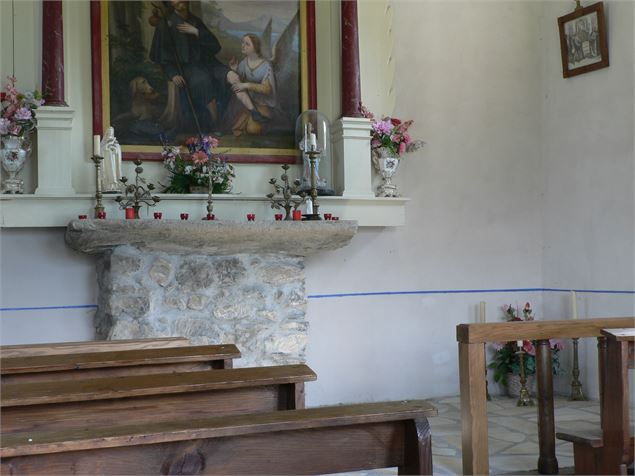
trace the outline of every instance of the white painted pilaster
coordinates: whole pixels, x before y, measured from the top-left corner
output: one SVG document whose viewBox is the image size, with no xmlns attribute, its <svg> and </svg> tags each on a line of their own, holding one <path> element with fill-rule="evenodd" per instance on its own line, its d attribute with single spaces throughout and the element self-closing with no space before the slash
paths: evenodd
<svg viewBox="0 0 635 476">
<path fill-rule="evenodd" d="M 44 106 L 37 109 L 38 128 L 37 183 L 36 195 L 66 195 L 75 193 L 72 183 L 71 133 L 74 114 L 74 110 L 68 107 L 50 107 Z"/>
<path fill-rule="evenodd" d="M 375 196 L 372 189 L 370 142 L 370 136 L 371 124 L 369 119 L 344 117 L 337 120 L 333 127 L 332 138 L 334 153 L 334 168 L 335 172 L 334 183 L 337 193 L 349 198 L 369 198 Z"/>
</svg>

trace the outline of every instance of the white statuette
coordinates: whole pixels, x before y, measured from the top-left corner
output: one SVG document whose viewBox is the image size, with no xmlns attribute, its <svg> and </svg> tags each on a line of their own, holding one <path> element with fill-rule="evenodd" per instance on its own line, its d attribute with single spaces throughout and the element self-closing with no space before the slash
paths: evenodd
<svg viewBox="0 0 635 476">
<path fill-rule="evenodd" d="M 121 184 L 119 181 L 122 175 L 122 153 L 121 148 L 114 134 L 114 128 L 109 127 L 101 143 L 101 152 L 104 158 L 103 162 L 102 185 L 102 189 L 104 193 L 121 193 Z"/>
</svg>

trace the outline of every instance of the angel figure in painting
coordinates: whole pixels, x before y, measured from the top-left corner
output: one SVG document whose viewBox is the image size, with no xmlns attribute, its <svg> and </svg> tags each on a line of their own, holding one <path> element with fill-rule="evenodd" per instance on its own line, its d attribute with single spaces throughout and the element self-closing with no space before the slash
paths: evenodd
<svg viewBox="0 0 635 476">
<path fill-rule="evenodd" d="M 261 42 L 256 34 L 249 33 L 243 36 L 241 43 L 241 52 L 246 56 L 239 64 L 234 57 L 229 64 L 231 69 L 227 74 L 227 80 L 235 96 L 236 100 L 230 106 L 227 119 L 232 131 L 235 136 L 246 134 L 258 135 L 263 133 L 266 125 L 272 118 L 277 105 L 276 83 L 271 63 L 262 57 Z"/>
<path fill-rule="evenodd" d="M 278 93 L 278 85 L 285 91 L 289 81 L 297 80 L 297 72 L 295 78 L 289 73 L 296 70 L 290 63 L 293 36 L 298 28 L 297 14 L 287 26 L 275 46 L 275 55 L 271 55 L 271 21 L 263 33 L 263 42 L 256 34 L 250 33 L 243 35 L 241 42 L 241 52 L 245 57 L 238 63 L 234 57 L 229 62 L 230 70 L 227 74 L 227 82 L 234 93 L 224 122 L 235 136 L 246 135 L 260 135 L 277 128 L 279 124 L 289 123 L 291 119 L 297 115 L 297 107 L 289 107 L 280 103 Z"/>
</svg>

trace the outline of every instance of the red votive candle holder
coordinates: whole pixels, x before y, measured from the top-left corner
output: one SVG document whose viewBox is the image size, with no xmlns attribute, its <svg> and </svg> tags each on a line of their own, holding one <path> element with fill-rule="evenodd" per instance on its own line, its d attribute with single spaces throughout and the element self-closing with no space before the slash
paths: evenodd
<svg viewBox="0 0 635 476">
<path fill-rule="evenodd" d="M 135 213 L 134 208 L 133 208 L 130 207 L 125 209 L 125 218 L 128 219 L 135 219 Z M 105 216 L 104 217 L 105 219 Z"/>
<path fill-rule="evenodd" d="M 160 220 L 161 218 L 162 220 L 162 212 L 154 212 L 154 219 Z"/>
<path fill-rule="evenodd" d="M 331 220 L 334 221 L 339 221 L 339 217 L 332 217 Z"/>
<path fill-rule="evenodd" d="M 255 221 L 255 214 L 251 213 L 249 214 L 247 214 L 247 220 L 250 221 Z"/>
<path fill-rule="evenodd" d="M 205 218 L 205 220 L 211 221 L 215 220 L 215 215 L 213 214 L 209 214 L 209 212 Z"/>
<path fill-rule="evenodd" d="M 78 219 L 81 220 L 85 220 L 87 219 L 87 215 L 78 215 Z"/>
<path fill-rule="evenodd" d="M 189 214 L 187 213 L 181 213 L 180 215 L 180 219 L 183 220 L 188 220 L 189 216 Z"/>
<path fill-rule="evenodd" d="M 298 221 L 302 220 L 302 211 L 300 210 L 294 210 L 292 216 L 294 221 Z"/>
<path fill-rule="evenodd" d="M 324 220 L 331 220 L 332 218 L 332 214 L 330 213 L 324 213 Z"/>
<path fill-rule="evenodd" d="M 278 221 L 282 221 L 283 217 L 283 214 L 275 214 L 275 220 Z"/>
<path fill-rule="evenodd" d="M 97 213 L 97 218 L 100 219 L 106 219 L 106 213 L 105 211 L 101 211 Z"/>
</svg>

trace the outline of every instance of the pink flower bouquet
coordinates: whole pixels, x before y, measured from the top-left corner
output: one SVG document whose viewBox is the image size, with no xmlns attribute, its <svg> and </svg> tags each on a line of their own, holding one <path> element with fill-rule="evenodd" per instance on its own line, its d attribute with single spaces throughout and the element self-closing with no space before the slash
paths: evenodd
<svg viewBox="0 0 635 476">
<path fill-rule="evenodd" d="M 503 343 L 494 343 L 493 347 L 495 351 L 492 362 L 487 366 L 494 370 L 494 381 L 507 385 L 507 373 L 519 375 L 520 371 L 520 360 L 517 353 L 518 351 L 517 341 Z M 522 311 L 522 317 L 520 317 L 518 309 L 514 309 L 511 305 L 505 305 L 502 309 L 508 321 L 529 321 L 534 320 L 533 312 L 530 303 L 526 303 Z M 523 349 L 526 354 L 524 359 L 526 375 L 534 374 L 536 370 L 535 363 L 536 349 L 533 341 L 523 340 Z M 553 375 L 558 375 L 562 373 L 559 352 L 563 350 L 564 346 L 563 342 L 559 339 L 550 339 L 550 345 L 552 352 L 552 367 Z"/>
<path fill-rule="evenodd" d="M 376 117 L 362 105 L 361 112 L 364 117 L 371 119 L 371 151 L 376 154 L 381 149 L 386 149 L 393 156 L 397 157 L 408 152 L 412 152 L 423 146 L 424 142 L 420 140 L 415 140 L 409 135 L 408 130 L 413 123 L 412 120 L 405 121 L 392 117 L 385 117 L 379 121 Z"/>
<path fill-rule="evenodd" d="M 171 184 L 163 189 L 164 193 L 190 193 L 192 187 L 208 187 L 210 176 L 213 181 L 213 193 L 224 193 L 231 190 L 232 180 L 235 176 L 233 166 L 213 153 L 219 144 L 218 139 L 212 136 L 192 137 L 186 139 L 185 144 L 189 154 L 182 154 L 180 147 L 169 145 L 166 139 L 163 135 L 161 139 L 163 146 L 162 155 L 164 164 L 170 175 Z"/>
<path fill-rule="evenodd" d="M 31 131 L 36 127 L 37 123 L 34 110 L 41 106 L 44 102 L 39 91 L 28 92 L 24 93 L 20 92 L 16 89 L 16 78 L 9 75 L 7 85 L 5 91 L 0 93 L 0 103 L 1 107 L 0 118 L 0 135 L 10 135 L 19 137 Z"/>
</svg>

